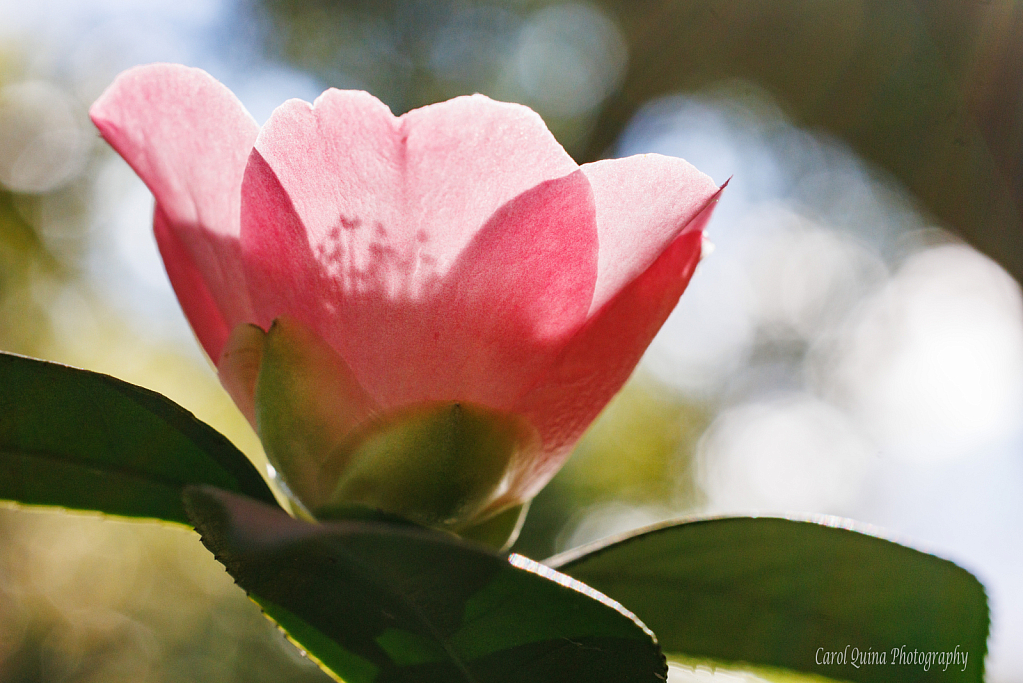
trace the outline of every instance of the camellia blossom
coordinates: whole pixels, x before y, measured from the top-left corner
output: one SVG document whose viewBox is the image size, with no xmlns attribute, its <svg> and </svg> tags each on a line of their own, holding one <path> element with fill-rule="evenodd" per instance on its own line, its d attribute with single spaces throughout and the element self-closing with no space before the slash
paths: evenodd
<svg viewBox="0 0 1023 683">
<path fill-rule="evenodd" d="M 296 500 L 317 517 L 340 505 L 365 504 L 452 529 L 468 528 L 528 501 L 553 476 L 592 420 L 624 383 L 684 289 L 700 258 L 703 229 L 721 189 L 684 160 L 650 154 L 577 166 L 531 109 L 474 94 L 393 116 L 385 104 L 364 92 L 329 89 L 313 103 L 288 100 L 261 129 L 227 88 L 199 69 L 159 64 L 134 68 L 120 75 L 89 111 L 104 138 L 126 159 L 155 195 L 154 229 L 166 269 L 187 318 L 230 395 L 258 431 L 271 462 Z"/>
</svg>

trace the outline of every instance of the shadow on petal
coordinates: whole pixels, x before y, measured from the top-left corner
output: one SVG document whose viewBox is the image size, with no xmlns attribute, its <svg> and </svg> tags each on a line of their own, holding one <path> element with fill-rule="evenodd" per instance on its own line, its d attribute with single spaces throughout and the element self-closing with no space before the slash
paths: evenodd
<svg viewBox="0 0 1023 683">
<path fill-rule="evenodd" d="M 254 150 L 243 187 L 242 239 L 243 257 L 258 324 L 265 327 L 281 315 L 290 315 L 304 322 L 342 355 L 363 387 L 385 408 L 439 400 L 465 400 L 506 411 L 539 378 L 584 320 L 596 277 L 597 242 L 592 192 L 584 175 L 578 172 L 542 183 L 508 202 L 490 218 L 446 274 L 428 279 L 416 290 L 393 286 L 394 268 L 403 267 L 410 281 L 418 264 L 395 265 L 381 243 L 371 257 L 378 267 L 361 269 L 357 282 L 335 255 L 314 249 L 287 193 L 266 161 Z M 337 219 L 360 230 L 374 230 L 386 234 L 386 227 L 368 225 L 356 215 Z M 387 268 L 387 277 L 375 277 Z"/>
</svg>

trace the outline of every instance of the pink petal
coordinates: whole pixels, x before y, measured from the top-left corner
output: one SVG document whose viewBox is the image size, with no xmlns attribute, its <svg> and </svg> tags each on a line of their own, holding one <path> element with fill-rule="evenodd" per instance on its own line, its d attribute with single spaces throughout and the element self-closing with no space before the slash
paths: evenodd
<svg viewBox="0 0 1023 683">
<path fill-rule="evenodd" d="M 105 139 L 120 153 L 153 192 L 157 203 L 156 231 L 167 270 L 187 316 L 209 356 L 216 362 L 231 327 L 252 317 L 239 257 L 238 237 L 241 181 L 247 159 L 258 132 L 257 124 L 229 90 L 202 70 L 166 64 L 135 67 L 121 74 L 90 109 L 90 115 Z"/>
<path fill-rule="evenodd" d="M 180 233 L 174 229 L 158 203 L 154 210 L 154 231 L 158 247 L 170 280 L 180 305 L 200 343 L 212 360 L 219 362 L 219 355 L 228 337 L 230 330 L 202 272 L 197 268 L 190 252 L 180 238 Z"/>
<path fill-rule="evenodd" d="M 532 111 L 517 105 L 500 104 L 479 96 L 461 98 L 394 117 L 384 105 L 366 93 L 327 91 L 313 106 L 294 100 L 279 108 L 259 136 L 243 184 L 242 239 L 256 321 L 263 326 L 284 313 L 298 317 L 341 353 L 361 383 L 382 406 L 397 406 L 429 400 L 468 400 L 495 408 L 507 407 L 530 386 L 584 320 L 591 301 L 597 266 L 596 232 L 590 184 Z"/>
<path fill-rule="evenodd" d="M 719 189 L 712 179 L 682 159 L 654 154 L 646 154 L 620 159 L 604 160 L 582 166 L 594 190 L 598 223 L 600 252 L 597 285 L 589 311 L 591 316 L 629 283 L 645 271 L 704 207 Z"/>
<path fill-rule="evenodd" d="M 521 402 L 517 409 L 528 417 L 541 434 L 545 456 L 528 463 L 529 467 L 518 473 L 508 496 L 525 500 L 536 494 L 558 469 L 584 431 L 629 377 L 647 347 L 677 303 L 700 259 L 702 233 L 720 193 L 720 188 L 694 212 L 684 212 L 686 222 L 678 226 L 677 236 L 646 270 L 622 288 L 591 316 L 576 337 L 568 344 L 554 367 Z M 623 204 L 636 205 L 638 197 L 628 193 L 630 183 L 600 184 L 599 175 L 594 185 L 598 206 L 602 206 L 601 195 L 613 188 L 620 193 Z M 661 197 L 654 196 L 646 200 L 657 202 Z"/>
</svg>

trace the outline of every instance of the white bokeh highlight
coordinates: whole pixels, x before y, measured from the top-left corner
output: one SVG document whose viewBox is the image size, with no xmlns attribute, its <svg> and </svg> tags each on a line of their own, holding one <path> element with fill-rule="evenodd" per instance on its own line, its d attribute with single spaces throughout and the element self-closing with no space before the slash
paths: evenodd
<svg viewBox="0 0 1023 683">
<path fill-rule="evenodd" d="M 726 513 L 741 511 L 769 511 L 779 514 L 813 512 L 849 515 L 859 495 L 866 475 L 873 465 L 874 454 L 872 445 L 843 413 L 826 403 L 805 394 L 782 395 L 762 402 L 744 404 L 722 411 L 700 441 L 697 454 L 700 485 L 708 497 L 708 511 Z"/>
<path fill-rule="evenodd" d="M 571 117 L 589 113 L 619 86 L 627 61 L 627 46 L 619 28 L 601 10 L 589 3 L 576 2 L 548 6 L 536 11 L 521 30 L 518 47 L 512 59 L 518 83 L 531 104 L 550 115 Z"/>
<path fill-rule="evenodd" d="M 37 194 L 55 190 L 77 175 L 85 165 L 93 142 L 92 132 L 86 126 L 78 104 L 62 90 L 42 80 L 31 80 L 7 85 L 0 89 L 0 184 L 15 192 Z"/>
<path fill-rule="evenodd" d="M 927 249 L 910 257 L 881 292 L 867 300 L 847 325 L 848 333 L 830 367 L 819 371 L 828 378 L 826 389 L 853 412 L 888 454 L 923 463 L 971 456 L 980 447 L 989 447 L 1018 435 L 1023 425 L 1023 305 L 1018 284 L 994 262 L 965 245 L 952 244 Z"/>
</svg>

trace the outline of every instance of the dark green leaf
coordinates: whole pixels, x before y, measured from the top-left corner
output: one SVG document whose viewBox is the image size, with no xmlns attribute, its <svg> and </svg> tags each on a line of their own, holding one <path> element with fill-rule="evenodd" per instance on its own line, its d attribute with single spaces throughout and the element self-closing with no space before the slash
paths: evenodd
<svg viewBox="0 0 1023 683">
<path fill-rule="evenodd" d="M 668 525 L 564 554 L 547 561 L 553 566 L 623 603 L 655 631 L 666 653 L 783 668 L 864 683 L 887 681 L 982 681 L 989 620 L 984 588 L 970 573 L 950 562 L 888 541 L 832 525 L 768 518 L 729 518 Z M 956 652 L 968 654 L 965 669 L 961 662 L 950 666 L 893 663 L 894 647 L 903 652 Z M 884 652 L 886 664 L 852 665 L 854 650 L 872 657 Z M 835 651 L 845 652 L 845 665 L 817 664 Z"/>
<path fill-rule="evenodd" d="M 225 437 L 164 396 L 102 374 L 0 352 L 0 498 L 26 504 L 92 510 L 120 516 L 153 518 L 188 524 L 180 494 L 185 485 L 196 483 L 211 484 L 273 503 L 274 496 L 253 465 Z"/>
<path fill-rule="evenodd" d="M 666 672 L 663 656 L 648 631 L 631 614 L 584 586 L 520 556 L 507 558 L 449 535 L 409 525 L 360 520 L 346 520 L 315 524 L 294 520 L 280 510 L 208 487 L 186 489 L 186 506 L 205 543 L 241 587 L 310 654 L 349 683 L 544 683 L 661 682 Z"/>
</svg>

